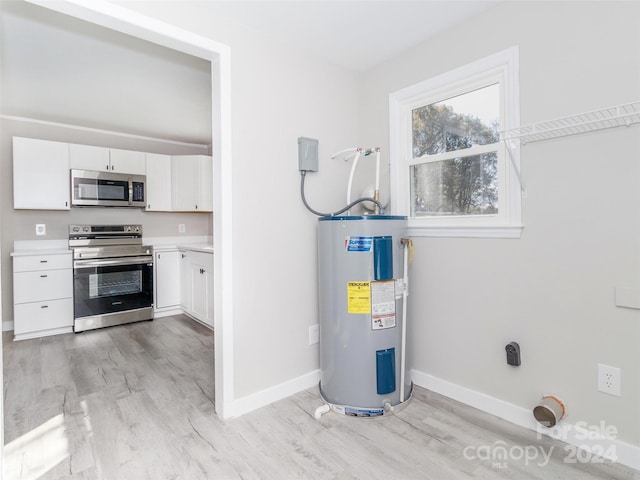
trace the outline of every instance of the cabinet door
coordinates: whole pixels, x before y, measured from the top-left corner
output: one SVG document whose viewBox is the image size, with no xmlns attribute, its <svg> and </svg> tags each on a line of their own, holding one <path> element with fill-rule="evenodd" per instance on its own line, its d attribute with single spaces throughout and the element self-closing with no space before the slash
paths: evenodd
<svg viewBox="0 0 640 480">
<path fill-rule="evenodd" d="M 171 192 L 171 156 L 167 155 L 146 153 L 146 188 L 147 202 L 146 211 L 171 211 L 172 207 L 171 201 L 172 197 Z"/>
<path fill-rule="evenodd" d="M 200 202 L 198 206 L 198 211 L 209 212 L 213 212 L 213 172 L 212 157 L 203 155 L 200 158 L 200 168 L 201 172 L 200 177 Z"/>
<path fill-rule="evenodd" d="M 73 275 L 71 269 L 63 269 L 61 270 L 45 270 L 29 272 L 15 272 L 13 276 L 14 284 L 14 303 L 18 304 L 37 301 L 49 300 L 67 298 L 71 298 L 73 294 Z"/>
<path fill-rule="evenodd" d="M 176 251 L 164 251 L 155 253 L 155 262 L 154 266 L 156 274 L 156 292 L 155 305 L 156 309 L 179 306 L 181 302 L 180 271 L 180 252 Z"/>
<path fill-rule="evenodd" d="M 108 148 L 88 145 L 70 144 L 69 147 L 69 164 L 71 169 L 77 169 L 95 171 L 110 171 L 110 156 Z"/>
<path fill-rule="evenodd" d="M 111 148 L 110 151 L 110 163 L 111 171 L 119 173 L 139 174 L 144 176 L 145 172 L 145 157 L 146 159 L 145 152 L 116 149 Z"/>
<path fill-rule="evenodd" d="M 69 145 L 65 143 L 18 137 L 13 137 L 13 175 L 14 209 L 68 210 L 70 205 Z"/>
<path fill-rule="evenodd" d="M 38 336 L 36 333 L 61 328 L 71 328 L 73 325 L 73 300 L 70 298 L 66 299 L 53 300 L 21 304 L 14 306 L 14 333 L 17 338 L 24 335 L 27 338 Z"/>
<path fill-rule="evenodd" d="M 204 321 L 213 329 L 214 323 L 214 313 L 213 290 L 214 285 L 213 282 L 214 275 L 213 266 L 213 254 L 207 254 L 207 260 L 205 264 L 206 288 L 207 293 L 206 294 L 207 303 L 206 308 L 206 317 Z"/>
<path fill-rule="evenodd" d="M 212 300 L 213 280 L 213 254 L 193 253 L 191 259 L 191 296 L 192 310 L 191 314 L 199 320 L 213 327 L 213 304 Z"/>
<path fill-rule="evenodd" d="M 70 252 L 62 254 L 50 255 L 44 253 L 38 256 L 37 254 L 20 256 L 13 256 L 13 262 L 14 272 L 30 272 L 44 270 L 71 269 L 72 267 L 72 257 Z"/>
<path fill-rule="evenodd" d="M 205 322 L 207 318 L 207 276 L 203 265 L 191 263 L 192 297 L 192 315 L 201 321 Z"/>
<path fill-rule="evenodd" d="M 180 252 L 180 305 L 183 311 L 190 314 L 192 310 L 191 293 L 191 267 L 189 253 L 187 252 Z"/>
<path fill-rule="evenodd" d="M 200 169 L 198 156 L 186 155 L 180 156 L 173 156 L 171 160 L 172 166 L 172 176 L 171 180 L 172 186 L 172 209 L 175 211 L 197 211 L 197 206 L 199 198 L 199 190 L 200 180 L 199 175 Z"/>
</svg>

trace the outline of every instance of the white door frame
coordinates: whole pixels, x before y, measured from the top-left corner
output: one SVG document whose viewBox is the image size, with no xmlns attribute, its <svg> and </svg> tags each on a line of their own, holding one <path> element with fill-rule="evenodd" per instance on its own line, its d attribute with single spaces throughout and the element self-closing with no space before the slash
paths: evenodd
<svg viewBox="0 0 640 480">
<path fill-rule="evenodd" d="M 213 185 L 214 201 L 213 230 L 215 247 L 214 268 L 215 396 L 215 411 L 222 418 L 233 416 L 233 363 L 232 224 L 231 100 L 230 85 L 230 48 L 223 44 L 103 0 L 25 0 L 32 3 L 92 23 L 170 48 L 211 62 L 212 90 Z"/>
</svg>

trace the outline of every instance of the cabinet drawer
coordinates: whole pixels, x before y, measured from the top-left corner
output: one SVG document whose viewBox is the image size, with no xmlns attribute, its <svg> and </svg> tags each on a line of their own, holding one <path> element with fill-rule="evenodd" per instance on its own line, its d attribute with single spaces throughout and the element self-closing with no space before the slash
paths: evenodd
<svg viewBox="0 0 640 480">
<path fill-rule="evenodd" d="M 17 305 L 14 306 L 14 333 L 16 336 L 28 333 L 73 326 L 73 303 L 72 299 L 64 299 L 42 302 L 36 302 Z"/>
<path fill-rule="evenodd" d="M 43 270 L 31 272 L 18 272 L 14 273 L 14 303 L 18 304 L 36 301 L 70 298 L 73 296 L 73 278 L 72 269 L 65 269 L 61 270 Z"/>
<path fill-rule="evenodd" d="M 14 272 L 18 272 L 35 271 L 53 269 L 68 269 L 72 268 L 72 260 L 70 252 L 69 254 L 55 255 L 40 255 L 18 256 L 13 258 L 13 267 Z"/>
</svg>

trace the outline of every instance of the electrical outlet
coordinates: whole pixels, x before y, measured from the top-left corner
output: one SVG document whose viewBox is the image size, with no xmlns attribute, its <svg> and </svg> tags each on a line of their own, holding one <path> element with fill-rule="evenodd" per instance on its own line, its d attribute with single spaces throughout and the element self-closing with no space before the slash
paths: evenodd
<svg viewBox="0 0 640 480">
<path fill-rule="evenodd" d="M 598 364 L 598 391 L 612 395 L 621 396 L 621 372 L 620 368 L 613 367 L 601 364 Z"/>
<path fill-rule="evenodd" d="M 178 228 L 179 233 L 184 233 L 186 232 L 186 228 L 185 224 L 180 224 L 179 223 Z"/>
<path fill-rule="evenodd" d="M 35 227 L 35 234 L 38 236 L 42 236 L 46 235 L 46 224 L 36 224 Z"/>
<path fill-rule="evenodd" d="M 316 324 L 309 327 L 309 345 L 311 345 L 319 343 L 319 324 Z"/>
</svg>

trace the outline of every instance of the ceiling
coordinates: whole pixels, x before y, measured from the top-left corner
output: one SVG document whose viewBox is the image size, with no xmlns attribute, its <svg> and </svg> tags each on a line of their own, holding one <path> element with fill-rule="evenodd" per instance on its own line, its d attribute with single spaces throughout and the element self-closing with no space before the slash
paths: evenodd
<svg viewBox="0 0 640 480">
<path fill-rule="evenodd" d="M 471 0 L 319 0 L 258 1 L 238 0 L 232 1 L 204 0 L 205 8 L 236 23 L 242 24 L 283 41 L 297 45 L 300 49 L 352 70 L 363 71 L 391 58 L 439 33 L 467 20 L 496 5 L 501 1 Z"/>
<path fill-rule="evenodd" d="M 212 122 L 211 115 L 211 67 L 210 62 L 86 22 L 22 1 L 0 1 L 1 17 L 1 97 L 0 112 L 5 115 L 157 138 L 199 145 L 211 145 Z"/>
<path fill-rule="evenodd" d="M 211 83 L 209 62 L 66 16 L 27 2 L 0 0 L 1 21 L 0 110 L 1 114 L 205 145 L 211 145 Z M 360 0 L 219 1 L 215 0 L 198 0 L 199 13 L 229 20 L 295 46 L 304 54 L 321 58 L 355 71 L 364 71 L 495 5 L 498 1 Z"/>
</svg>

